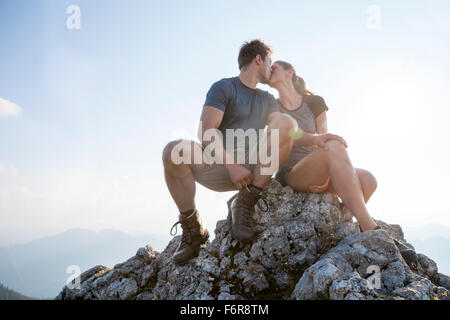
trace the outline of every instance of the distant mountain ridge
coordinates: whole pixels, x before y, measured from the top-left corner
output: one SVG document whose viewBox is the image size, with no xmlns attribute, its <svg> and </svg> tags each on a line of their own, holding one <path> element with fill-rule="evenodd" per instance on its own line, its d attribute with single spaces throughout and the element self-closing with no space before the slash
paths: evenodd
<svg viewBox="0 0 450 320">
<path fill-rule="evenodd" d="M 9 288 L 4 286 L 0 283 L 0 300 L 31 300 L 34 298 L 30 298 L 23 295 Z"/>
<path fill-rule="evenodd" d="M 73 276 L 73 273 L 67 273 L 68 267 L 73 265 L 80 268 L 81 273 L 94 264 L 104 264 L 112 267 L 130 255 L 135 253 L 136 247 L 143 246 L 149 244 L 157 250 L 164 248 L 168 241 L 159 236 L 146 235 L 138 236 L 132 236 L 118 230 L 106 229 L 98 232 L 78 228 L 68 230 L 60 234 L 34 240 L 24 244 L 0 247 L 0 282 L 9 287 L 27 296 L 42 298 L 48 298 L 56 295 L 66 283 L 67 279 Z"/>
</svg>

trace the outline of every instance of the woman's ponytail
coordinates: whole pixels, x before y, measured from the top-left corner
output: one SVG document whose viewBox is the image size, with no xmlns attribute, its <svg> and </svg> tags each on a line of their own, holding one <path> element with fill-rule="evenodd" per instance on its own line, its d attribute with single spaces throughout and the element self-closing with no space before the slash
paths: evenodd
<svg viewBox="0 0 450 320">
<path fill-rule="evenodd" d="M 307 95 L 313 95 L 313 93 L 307 89 L 306 84 L 303 78 L 297 75 L 296 74 L 294 70 L 293 79 L 292 78 L 294 87 L 298 93 L 302 95 L 302 96 Z"/>
</svg>

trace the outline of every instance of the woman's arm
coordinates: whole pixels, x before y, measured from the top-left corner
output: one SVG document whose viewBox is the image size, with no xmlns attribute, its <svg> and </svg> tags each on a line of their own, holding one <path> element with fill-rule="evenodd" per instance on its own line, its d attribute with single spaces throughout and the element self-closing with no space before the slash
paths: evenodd
<svg viewBox="0 0 450 320">
<path fill-rule="evenodd" d="M 320 134 L 324 133 L 328 133 L 326 111 L 321 112 L 316 118 L 316 133 Z"/>
</svg>

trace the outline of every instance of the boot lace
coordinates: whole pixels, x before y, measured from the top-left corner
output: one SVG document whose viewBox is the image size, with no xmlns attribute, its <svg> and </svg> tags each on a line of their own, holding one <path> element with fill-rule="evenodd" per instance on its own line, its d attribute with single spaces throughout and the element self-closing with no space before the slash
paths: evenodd
<svg viewBox="0 0 450 320">
<path fill-rule="evenodd" d="M 257 197 L 257 203 L 258 207 L 261 211 L 266 212 L 268 211 L 269 207 L 267 200 L 262 194 L 261 192 Z M 264 210 L 261 206 L 259 200 L 261 199 L 265 206 L 264 205 Z M 251 193 L 251 192 L 247 185 L 246 188 L 246 190 Z"/>
<path fill-rule="evenodd" d="M 254 221 L 253 220 L 253 205 L 247 201 L 243 201 L 242 204 L 246 209 L 243 215 L 242 224 L 248 227 L 252 227 Z M 257 194 L 256 199 L 257 205 L 261 211 L 266 212 L 267 212 L 269 207 L 268 204 L 267 199 L 261 194 Z M 259 202 L 260 198 L 264 204 L 264 209 L 260 206 L 261 202 Z M 250 193 L 252 193 L 248 187 L 246 187 L 246 190 Z"/>
<path fill-rule="evenodd" d="M 175 236 L 176 235 L 178 230 L 177 229 L 178 224 L 180 224 L 183 230 L 181 240 L 181 247 L 185 246 L 187 244 L 191 245 L 192 241 L 192 236 L 193 230 L 191 224 L 190 224 L 188 219 L 190 219 L 196 212 L 195 210 L 192 214 L 182 220 L 177 221 L 171 228 L 169 233 L 173 236 Z M 175 232 L 172 232 L 174 228 L 175 228 Z"/>
</svg>

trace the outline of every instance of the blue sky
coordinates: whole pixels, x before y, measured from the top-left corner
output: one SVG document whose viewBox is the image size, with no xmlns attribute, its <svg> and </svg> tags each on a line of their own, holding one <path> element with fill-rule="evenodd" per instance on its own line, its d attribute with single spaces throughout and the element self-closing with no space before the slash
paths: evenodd
<svg viewBox="0 0 450 320">
<path fill-rule="evenodd" d="M 0 236 L 5 241 L 57 233 L 73 227 L 96 229 L 115 228 L 127 231 L 166 234 L 178 215 L 164 184 L 160 152 L 167 142 L 177 137 L 193 137 L 206 93 L 213 81 L 238 74 L 237 55 L 240 45 L 247 40 L 262 38 L 275 49 L 274 60 L 281 59 L 291 62 L 305 79 L 311 90 L 325 98 L 330 109 L 328 114 L 330 131 L 342 135 L 347 140 L 353 165 L 372 171 L 378 179 L 379 188 L 367 206 L 373 216 L 388 222 L 411 226 L 435 222 L 450 226 L 450 213 L 445 201 L 450 177 L 447 122 L 449 118 L 450 52 L 450 3 L 446 1 L 424 1 L 413 3 L 405 1 L 231 1 L 108 1 L 0 0 L 0 98 L 15 104 L 22 110 L 12 115 L 0 112 Z M 212 231 L 217 220 L 225 217 L 225 201 L 231 194 L 217 194 L 199 187 L 197 204 L 208 228 Z M 81 9 L 81 30 L 68 30 L 66 8 L 75 4 Z M 368 27 L 370 5 L 379 9 L 379 28 Z"/>
</svg>

